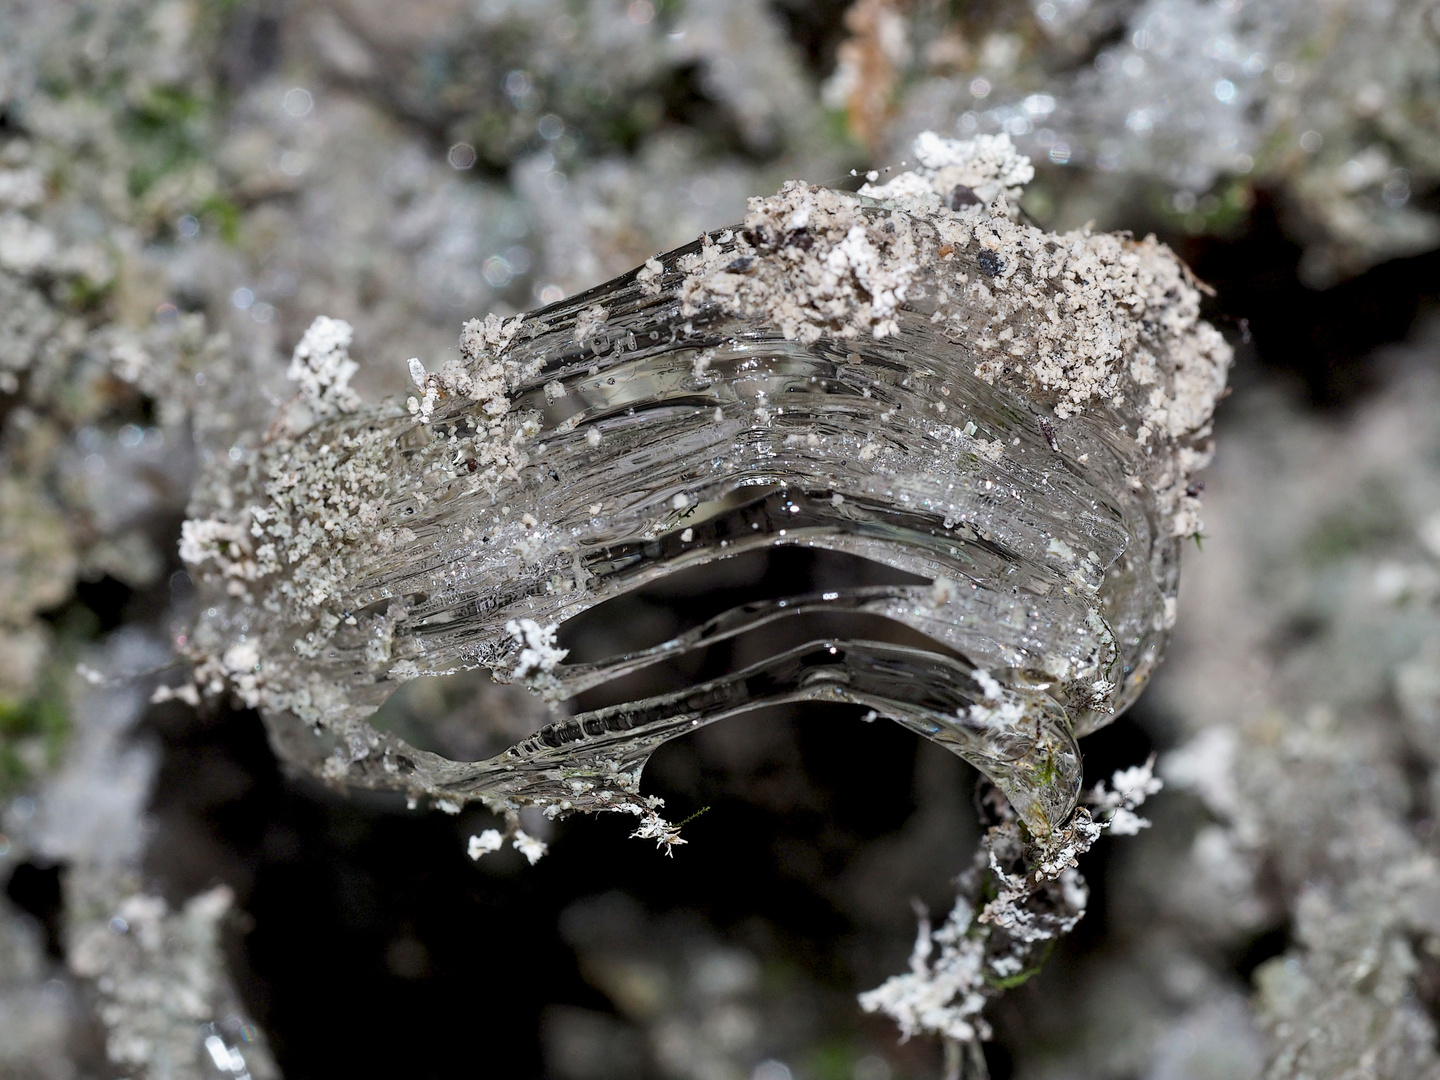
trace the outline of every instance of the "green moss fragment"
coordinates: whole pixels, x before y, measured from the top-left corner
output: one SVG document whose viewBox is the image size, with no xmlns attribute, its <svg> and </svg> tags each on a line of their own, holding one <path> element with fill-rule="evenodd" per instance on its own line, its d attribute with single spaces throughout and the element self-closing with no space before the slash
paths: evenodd
<svg viewBox="0 0 1440 1080">
<path fill-rule="evenodd" d="M 127 186 L 132 197 L 139 198 L 162 177 L 200 158 L 208 125 L 209 106 L 184 88 L 151 88 L 138 105 L 130 109 L 121 123 L 122 131 L 135 152 L 135 158 L 127 173 Z"/>
<path fill-rule="evenodd" d="M 37 694 L 25 702 L 0 702 L 0 794 L 10 793 L 33 778 L 27 760 L 33 761 L 33 753 L 26 753 L 21 750 L 26 744 L 38 741 L 43 750 L 44 766 L 52 770 L 60 763 L 70 731 L 70 723 L 63 690 L 63 679 L 58 664 L 51 668 Z"/>
<path fill-rule="evenodd" d="M 225 244 L 232 246 L 237 245 L 241 218 L 240 208 L 230 199 L 222 194 L 217 193 L 209 196 L 196 208 L 196 216 L 214 229 Z"/>
</svg>

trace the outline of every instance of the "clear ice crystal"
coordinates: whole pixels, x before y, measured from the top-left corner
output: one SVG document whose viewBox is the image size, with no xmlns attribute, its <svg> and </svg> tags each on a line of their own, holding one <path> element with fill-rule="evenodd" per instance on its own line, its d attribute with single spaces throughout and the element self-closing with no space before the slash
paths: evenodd
<svg viewBox="0 0 1440 1080">
<path fill-rule="evenodd" d="M 1199 529 L 1191 472 L 1207 460 L 1210 413 L 1223 386 L 1229 350 L 1199 315 L 1194 281 L 1163 245 L 1104 235 L 1051 235 L 1015 219 L 997 182 L 991 202 L 948 199 L 954 184 L 944 161 L 904 184 L 857 195 L 794 184 L 752 204 L 745 224 L 704 236 L 590 292 L 506 321 L 494 316 L 467 324 L 459 361 L 417 377 L 410 403 L 327 416 L 298 437 L 277 431 L 208 479 L 187 534 L 214 538 L 191 551 L 208 597 L 191 643 L 200 682 L 261 707 L 281 755 L 331 780 L 453 801 L 480 800 L 514 819 L 521 808 L 631 812 L 655 835 L 668 829 L 639 789 L 641 770 L 654 748 L 697 727 L 766 705 L 811 701 L 858 704 L 944 745 L 996 782 L 1033 836 L 1047 837 L 1070 817 L 1081 785 L 1078 739 L 1133 702 L 1160 657 L 1173 617 L 1179 539 Z M 792 548 L 877 570 L 715 609 L 716 585 L 736 561 Z M 689 625 L 662 640 L 631 646 L 622 605 L 587 616 L 612 646 L 567 651 L 587 612 L 681 577 L 692 583 Z M 461 680 L 462 738 L 431 737 L 442 715 L 454 735 L 457 706 L 376 712 L 409 681 L 442 674 Z M 526 702 L 489 683 L 486 672 L 536 691 Z"/>
</svg>

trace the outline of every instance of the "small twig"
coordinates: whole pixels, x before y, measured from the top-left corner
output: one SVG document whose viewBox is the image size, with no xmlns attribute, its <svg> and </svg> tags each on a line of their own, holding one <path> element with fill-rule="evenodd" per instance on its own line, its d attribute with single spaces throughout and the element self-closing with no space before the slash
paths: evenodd
<svg viewBox="0 0 1440 1080">
<path fill-rule="evenodd" d="M 677 831 L 707 812 L 712 808 L 708 805 L 700 808 L 696 811 L 679 822 L 674 824 L 673 829 Z"/>
</svg>

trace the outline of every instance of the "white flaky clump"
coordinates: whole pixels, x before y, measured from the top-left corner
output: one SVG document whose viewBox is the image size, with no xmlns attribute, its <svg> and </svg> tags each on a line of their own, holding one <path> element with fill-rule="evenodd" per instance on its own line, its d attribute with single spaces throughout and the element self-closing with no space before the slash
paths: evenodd
<svg viewBox="0 0 1440 1080">
<path fill-rule="evenodd" d="M 844 238 L 827 256 L 827 266 L 839 276 L 850 272 L 871 297 L 871 314 L 875 327 L 873 333 L 875 337 L 885 337 L 899 332 L 894 316 L 906 293 L 916 267 L 910 262 L 887 262 L 868 238 L 865 227 L 858 225 L 851 228 Z"/>
<path fill-rule="evenodd" d="M 533 865 L 548 852 L 548 845 L 544 842 L 527 834 L 524 830 L 517 829 L 512 844 L 513 848 L 518 851 Z"/>
<path fill-rule="evenodd" d="M 1096 786 L 1088 800 L 1109 830 L 1116 835 L 1134 835 L 1151 824 L 1148 820 L 1135 814 L 1134 810 L 1150 796 L 1160 792 L 1164 782 L 1154 774 L 1155 758 L 1153 754 L 1145 763 L 1115 772 L 1112 777 L 1111 787 L 1108 791 L 1102 783 Z"/>
<path fill-rule="evenodd" d="M 898 313 L 920 269 L 918 257 L 924 241 L 912 221 L 897 215 L 892 222 L 868 217 L 858 196 L 790 181 L 773 197 L 750 199 L 743 229 L 703 236 L 700 250 L 680 256 L 676 265 L 686 276 L 679 288 L 684 316 L 695 315 L 712 306 L 773 323 L 786 338 L 812 344 L 823 336 L 887 338 L 899 333 Z"/>
<path fill-rule="evenodd" d="M 300 393 L 315 420 L 332 414 L 353 412 L 360 406 L 360 397 L 348 383 L 358 369 L 358 364 L 350 358 L 348 349 L 353 338 L 353 329 L 348 322 L 319 315 L 312 323 L 296 346 L 287 373 L 287 378 L 299 385 Z"/>
<path fill-rule="evenodd" d="M 576 316 L 573 330 L 574 340 L 578 343 L 583 343 L 589 341 L 597 334 L 602 331 L 609 317 L 607 309 L 602 305 L 597 303 L 582 311 Z"/>
<path fill-rule="evenodd" d="M 460 342 L 461 360 L 449 360 L 438 372 L 428 372 L 418 357 L 406 361 L 411 380 L 423 393 L 420 398 L 410 397 L 407 403 L 409 412 L 424 422 L 429 422 L 438 403 L 448 397 L 465 398 L 479 403 L 487 417 L 496 424 L 503 420 L 510 408 L 507 386 L 515 380 L 500 357 L 518 332 L 523 321 L 522 316 L 506 319 L 491 313 L 484 320 L 472 319 L 463 326 Z M 497 427 L 491 435 L 502 434 Z"/>
<path fill-rule="evenodd" d="M 507 622 L 506 631 L 522 646 L 517 665 L 511 676 L 515 679 L 530 679 L 538 675 L 549 674 L 568 654 L 568 650 L 556 648 L 557 623 L 542 627 L 535 620 L 526 618 Z"/>
<path fill-rule="evenodd" d="M 863 1009 L 891 1016 L 905 1038 L 924 1032 L 964 1043 L 990 1038 L 990 1028 L 981 1015 L 987 1000 L 1006 987 L 1024 980 L 1037 969 L 1050 943 L 1071 931 L 1083 916 L 1090 896 L 1076 862 L 1107 831 L 1130 836 L 1148 824 L 1133 811 L 1161 787 L 1152 758 L 1142 765 L 1114 772 L 1110 789 L 1100 783 L 1062 828 L 1055 830 L 1042 846 L 1023 857 L 1028 868 L 1013 872 L 1006 867 L 1018 861 L 1025 846 L 1011 807 L 1001 807 L 1002 821 L 983 836 L 973 869 L 962 876 L 960 894 L 947 921 L 934 932 L 923 912 L 909 972 L 889 979 L 882 986 L 858 997 Z M 987 671 L 973 673 L 987 698 L 999 698 L 1000 688 Z M 989 898 L 975 915 L 979 898 Z"/>
<path fill-rule="evenodd" d="M 986 943 L 984 936 L 971 935 L 973 912 L 968 903 L 961 897 L 940 930 L 933 932 L 928 916 L 922 912 L 908 973 L 891 977 L 881 986 L 858 996 L 861 1007 L 867 1012 L 881 1012 L 895 1020 L 905 1040 L 920 1033 L 933 1033 L 962 1043 L 990 1037 L 991 1029 L 981 1015 L 986 1001 L 984 972 Z M 939 957 L 930 960 L 938 945 Z"/>
<path fill-rule="evenodd" d="M 245 529 L 237 523 L 208 518 L 187 520 L 182 523 L 179 551 L 180 558 L 185 562 L 196 565 L 215 559 L 224 569 L 244 557 Z"/>
<path fill-rule="evenodd" d="M 472 860 L 479 860 L 483 855 L 500 850 L 503 845 L 503 836 L 497 829 L 486 829 L 478 835 L 471 835 L 467 844 L 467 853 Z"/>
<path fill-rule="evenodd" d="M 1029 158 L 1016 150 L 1008 134 L 978 135 L 966 140 L 945 138 L 932 131 L 924 131 L 915 140 L 913 151 L 917 160 L 914 168 L 893 178 L 883 185 L 865 184 L 859 194 L 882 200 L 934 202 L 936 198 L 950 201 L 958 188 L 967 193 L 966 202 L 974 200 L 989 205 L 1002 195 L 1012 201 L 1018 199 L 1024 186 L 1034 178 L 1034 169 Z"/>
<path fill-rule="evenodd" d="M 653 808 L 642 813 L 640 826 L 629 835 L 636 839 L 654 839 L 657 843 L 657 847 L 663 848 L 667 856 L 673 856 L 673 847 L 688 843 L 680 835 L 680 826 L 671 824 Z"/>
<path fill-rule="evenodd" d="M 439 378 L 430 376 L 423 364 L 416 356 L 407 361 L 408 370 L 412 381 L 416 387 L 422 390 L 423 394 L 421 398 L 410 397 L 407 402 L 409 412 L 428 424 L 443 390 Z"/>
</svg>

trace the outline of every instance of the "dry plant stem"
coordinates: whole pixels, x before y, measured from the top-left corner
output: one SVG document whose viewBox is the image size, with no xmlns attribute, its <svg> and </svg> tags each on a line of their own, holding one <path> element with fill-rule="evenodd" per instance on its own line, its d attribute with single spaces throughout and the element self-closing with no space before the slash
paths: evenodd
<svg viewBox="0 0 1440 1080">
<path fill-rule="evenodd" d="M 978 1041 L 962 1042 L 946 1037 L 942 1042 L 944 1058 L 944 1080 L 989 1080 L 990 1076 L 981 1045 Z"/>
</svg>

